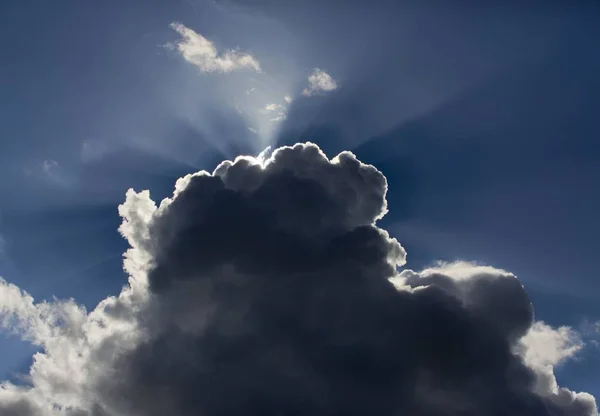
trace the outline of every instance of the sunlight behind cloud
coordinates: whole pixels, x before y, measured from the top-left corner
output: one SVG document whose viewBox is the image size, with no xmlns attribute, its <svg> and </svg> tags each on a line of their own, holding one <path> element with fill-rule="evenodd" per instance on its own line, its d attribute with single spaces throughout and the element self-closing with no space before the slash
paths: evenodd
<svg viewBox="0 0 600 416">
<path fill-rule="evenodd" d="M 292 100 L 289 94 L 282 92 L 289 89 L 287 85 L 282 86 L 273 78 L 263 73 L 261 86 L 248 89 L 244 95 L 238 93 L 235 99 L 235 107 L 240 117 L 242 117 L 247 125 L 248 131 L 254 133 L 253 142 L 250 146 L 255 153 L 260 151 L 266 147 L 273 146 L 282 121 L 286 119 L 290 104 Z M 291 84 L 292 80 L 285 83 Z"/>
</svg>

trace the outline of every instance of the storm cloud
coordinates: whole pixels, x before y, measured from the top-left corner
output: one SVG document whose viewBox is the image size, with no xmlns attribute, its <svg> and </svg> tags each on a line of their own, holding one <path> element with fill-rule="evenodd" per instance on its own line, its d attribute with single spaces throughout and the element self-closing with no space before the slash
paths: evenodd
<svg viewBox="0 0 600 416">
<path fill-rule="evenodd" d="M 583 343 L 569 327 L 556 329 L 535 320 L 532 306 L 518 278 L 506 271 L 464 262 L 437 265 L 419 272 L 400 268 L 407 260 L 401 244 L 376 224 L 386 213 L 387 179 L 373 166 L 363 164 L 347 151 L 330 160 L 316 145 L 308 143 L 276 149 L 267 159 L 243 157 L 221 163 L 213 173 L 200 172 L 178 179 L 173 196 L 155 204 L 147 191 L 129 192 L 119 211 L 124 220 L 120 230 L 131 246 L 123 261 L 130 280 L 119 296 L 107 298 L 89 313 L 72 301 L 39 303 L 6 281 L 0 287 L 0 309 L 6 325 L 40 347 L 25 385 L 3 384 L 0 388 L 0 414 L 25 416 L 283 415 L 550 415 L 589 416 L 598 414 L 594 397 L 559 387 L 553 374 L 554 366 L 575 355 Z"/>
</svg>

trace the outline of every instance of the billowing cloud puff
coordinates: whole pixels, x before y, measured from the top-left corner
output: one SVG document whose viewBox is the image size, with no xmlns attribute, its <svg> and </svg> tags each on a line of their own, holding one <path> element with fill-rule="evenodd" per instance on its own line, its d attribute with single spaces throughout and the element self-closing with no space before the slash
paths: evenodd
<svg viewBox="0 0 600 416">
<path fill-rule="evenodd" d="M 347 151 L 330 160 L 312 143 L 265 151 L 259 158 L 243 157 L 221 163 L 213 173 L 200 172 L 178 179 L 173 196 L 155 205 L 147 191 L 128 191 L 125 203 L 118 208 L 123 220 L 120 231 L 130 244 L 123 263 L 130 280 L 119 296 L 107 298 L 89 313 L 72 301 L 38 303 L 10 283 L 0 283 L 0 306 L 4 324 L 43 349 L 34 357 L 27 385 L 0 385 L 0 414 L 21 416 L 306 415 L 598 415 L 593 396 L 557 387 L 552 368 L 576 353 L 581 344 L 572 330 L 534 322 L 532 305 L 518 279 L 507 271 L 466 263 L 440 264 L 424 271 L 398 270 L 407 256 L 402 246 L 375 223 L 386 214 L 386 179 L 375 167 L 361 163 Z"/>
<path fill-rule="evenodd" d="M 229 50 L 219 53 L 214 43 L 187 27 L 180 23 L 175 22 L 170 25 L 181 36 L 180 40 L 173 44 L 168 44 L 167 46 L 176 50 L 182 55 L 184 59 L 197 67 L 203 72 L 219 72 L 223 73 L 241 69 L 249 69 L 257 72 L 261 72 L 261 68 L 258 60 L 248 53 L 244 53 L 237 50 Z"/>
<path fill-rule="evenodd" d="M 329 92 L 337 89 L 338 85 L 337 81 L 331 77 L 328 73 L 318 68 L 314 68 L 312 73 L 308 78 L 308 87 L 303 90 L 302 93 L 305 96 L 311 96 L 317 94 Z"/>
</svg>

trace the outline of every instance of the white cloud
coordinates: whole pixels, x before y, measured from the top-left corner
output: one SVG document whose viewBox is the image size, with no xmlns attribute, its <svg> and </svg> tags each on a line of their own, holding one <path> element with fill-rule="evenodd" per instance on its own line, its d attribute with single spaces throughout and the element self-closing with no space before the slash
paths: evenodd
<svg viewBox="0 0 600 416">
<path fill-rule="evenodd" d="M 277 114 L 273 117 L 272 117 L 268 120 L 272 122 L 277 122 L 285 120 L 287 117 L 287 106 L 283 104 L 272 103 L 266 105 L 263 110 L 265 112 L 273 112 L 277 111 Z"/>
<path fill-rule="evenodd" d="M 283 107 L 281 106 L 283 105 L 273 103 L 265 106 L 265 110 L 268 111 L 275 111 Z"/>
<path fill-rule="evenodd" d="M 290 104 L 292 101 L 292 97 L 288 95 L 284 96 L 284 99 L 287 104 Z"/>
<path fill-rule="evenodd" d="M 485 265 L 481 265 L 474 262 L 460 261 L 451 262 L 437 261 L 433 267 L 424 269 L 420 274 L 423 276 L 429 276 L 438 273 L 442 273 L 447 276 L 457 280 L 467 280 L 478 274 L 487 274 L 510 275 L 510 272 L 504 270 Z"/>
<path fill-rule="evenodd" d="M 570 327 L 563 326 L 555 329 L 541 321 L 534 324 L 520 341 L 516 348 L 516 352 L 523 357 L 524 362 L 535 372 L 537 378 L 536 383 L 536 391 L 541 394 L 546 394 L 551 393 L 558 394 L 559 388 L 554 373 L 555 367 L 574 357 L 584 347 L 584 343 L 578 333 Z"/>
<path fill-rule="evenodd" d="M 287 117 L 286 113 L 282 111 L 275 116 L 275 117 L 270 119 L 271 122 L 277 122 L 285 120 Z"/>
<path fill-rule="evenodd" d="M 308 78 L 308 87 L 303 90 L 302 93 L 305 96 L 311 96 L 317 94 L 328 92 L 338 89 L 338 84 L 336 80 L 331 77 L 328 73 L 318 68 L 314 68 L 313 72 L 311 74 Z"/>
<path fill-rule="evenodd" d="M 576 353 L 582 349 L 583 343 L 579 335 L 576 331 L 569 327 L 564 326 L 557 329 L 551 327 L 543 322 L 537 321 L 532 327 L 526 335 L 522 339 L 522 343 L 524 347 L 524 357 L 529 364 L 536 366 L 548 365 L 555 366 L 563 363 L 566 359 L 574 357 Z"/>
<path fill-rule="evenodd" d="M 191 29 L 178 22 L 173 22 L 170 26 L 181 35 L 181 39 L 173 44 L 168 44 L 167 46 L 177 50 L 183 57 L 187 61 L 196 66 L 203 72 L 217 72 L 224 73 L 242 69 L 249 69 L 257 72 L 261 72 L 261 68 L 257 59 L 248 53 L 241 52 L 235 49 L 231 49 L 220 53 L 219 52 L 213 42 Z"/>
<path fill-rule="evenodd" d="M 247 90 L 246 91 L 246 95 L 250 95 L 254 93 L 256 90 L 256 88 L 254 87 L 252 88 L 251 88 Z"/>
</svg>

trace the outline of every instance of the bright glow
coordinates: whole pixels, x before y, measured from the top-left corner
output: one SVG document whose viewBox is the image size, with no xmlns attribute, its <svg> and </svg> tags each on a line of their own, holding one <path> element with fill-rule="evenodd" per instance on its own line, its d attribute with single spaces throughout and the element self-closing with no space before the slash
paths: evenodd
<svg viewBox="0 0 600 416">
<path fill-rule="evenodd" d="M 283 93 L 288 88 L 280 88 L 277 81 L 266 74 L 261 75 L 261 85 L 249 88 L 237 94 L 234 105 L 240 117 L 243 118 L 247 126 L 248 131 L 252 133 L 252 150 L 258 152 L 266 147 L 273 146 L 276 135 L 283 121 L 286 120 L 290 104 L 292 100 L 291 95 Z"/>
</svg>

